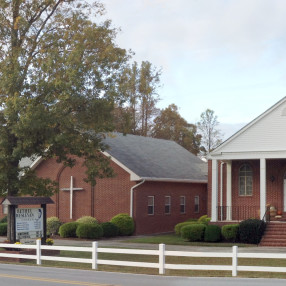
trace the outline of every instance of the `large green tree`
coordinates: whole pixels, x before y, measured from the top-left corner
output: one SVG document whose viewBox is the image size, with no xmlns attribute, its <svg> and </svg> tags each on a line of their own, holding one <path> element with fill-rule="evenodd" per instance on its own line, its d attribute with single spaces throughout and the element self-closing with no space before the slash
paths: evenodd
<svg viewBox="0 0 286 286">
<path fill-rule="evenodd" d="M 172 140 L 176 142 L 183 147 L 191 152 L 196 155 L 201 151 L 200 140 L 201 142 L 201 135 L 197 134 L 197 129 L 196 125 L 188 123 L 178 112 L 178 107 L 174 104 L 170 104 L 166 109 L 161 110 L 160 114 L 156 117 L 154 121 L 154 125 L 152 131 L 152 137 L 163 139 Z"/>
<path fill-rule="evenodd" d="M 151 129 L 155 116 L 160 112 L 156 105 L 159 100 L 159 96 L 157 92 L 160 85 L 160 80 L 161 70 L 159 70 L 147 61 L 143 61 L 140 66 L 135 62 L 129 67 L 128 67 L 123 71 L 119 87 L 120 92 L 125 99 L 124 104 L 116 107 L 115 114 L 115 127 L 118 132 L 141 135 L 142 136 L 150 136 Z"/>
<path fill-rule="evenodd" d="M 105 149 L 101 141 L 101 134 L 112 129 L 112 118 L 111 113 L 115 99 L 119 99 L 117 89 L 119 76 L 124 69 L 129 55 L 115 44 L 116 30 L 112 29 L 110 22 L 96 23 L 97 15 L 102 13 L 103 8 L 98 2 L 69 0 L 0 0 L 0 135 L 0 195 L 51 195 L 55 189 L 55 185 L 50 180 L 38 178 L 29 168 L 20 168 L 19 163 L 24 157 L 40 156 L 44 158 L 57 157 L 58 161 L 72 167 L 75 162 L 73 156 L 84 157 L 87 170 L 86 180 L 94 185 L 97 177 L 107 176 L 111 174 L 107 160 L 102 157 L 98 151 Z"/>
</svg>

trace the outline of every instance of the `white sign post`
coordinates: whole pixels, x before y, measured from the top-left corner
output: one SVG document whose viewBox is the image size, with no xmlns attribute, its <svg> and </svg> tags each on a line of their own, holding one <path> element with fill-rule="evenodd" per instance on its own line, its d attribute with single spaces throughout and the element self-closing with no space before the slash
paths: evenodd
<svg viewBox="0 0 286 286">
<path fill-rule="evenodd" d="M 16 208 L 15 211 L 15 218 L 16 236 L 16 240 L 31 239 L 37 239 L 43 237 L 44 233 L 43 228 L 43 208 Z"/>
</svg>

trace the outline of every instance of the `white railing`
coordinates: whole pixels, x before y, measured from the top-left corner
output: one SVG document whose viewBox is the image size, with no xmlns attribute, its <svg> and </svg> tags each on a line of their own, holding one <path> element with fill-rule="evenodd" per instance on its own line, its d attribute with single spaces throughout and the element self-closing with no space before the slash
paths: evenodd
<svg viewBox="0 0 286 286">
<path fill-rule="evenodd" d="M 136 267 L 155 268 L 159 269 L 159 274 L 165 274 L 165 269 L 186 270 L 210 270 L 231 271 L 233 276 L 237 276 L 238 271 L 271 272 L 277 272 L 286 273 L 286 267 L 253 266 L 238 265 L 238 258 L 286 259 L 286 254 L 276 253 L 238 253 L 238 246 L 233 246 L 231 252 L 196 252 L 174 251 L 165 251 L 165 244 L 160 244 L 158 250 L 125 249 L 107 248 L 98 248 L 98 242 L 92 242 L 92 247 L 81 247 L 53 246 L 41 245 L 41 241 L 37 240 L 36 245 L 7 244 L 5 243 L 0 244 L 0 248 L 21 249 L 35 249 L 35 255 L 24 254 L 0 253 L 0 257 L 30 259 L 34 259 L 40 266 L 42 260 L 60 261 L 64 262 L 87 263 L 92 264 L 92 269 L 97 270 L 99 264 L 104 265 L 111 265 Z M 203 257 L 226 258 L 232 258 L 232 263 L 228 265 L 214 265 L 174 264 L 165 263 L 166 256 L 187 257 Z M 98 253 L 129 254 L 158 256 L 158 263 L 140 262 L 98 259 Z M 82 252 L 88 252 L 92 253 L 92 259 L 52 256 L 42 256 L 41 254 L 42 250 L 60 250 Z"/>
</svg>

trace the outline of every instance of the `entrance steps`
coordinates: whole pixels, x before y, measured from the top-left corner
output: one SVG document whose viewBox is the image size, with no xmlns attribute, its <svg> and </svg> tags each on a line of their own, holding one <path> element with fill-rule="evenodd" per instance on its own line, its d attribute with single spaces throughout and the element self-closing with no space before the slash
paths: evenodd
<svg viewBox="0 0 286 286">
<path fill-rule="evenodd" d="M 286 247 L 286 222 L 284 221 L 272 221 L 267 224 L 267 225 L 266 229 L 259 245 L 260 246 L 271 246 L 282 247 Z"/>
</svg>

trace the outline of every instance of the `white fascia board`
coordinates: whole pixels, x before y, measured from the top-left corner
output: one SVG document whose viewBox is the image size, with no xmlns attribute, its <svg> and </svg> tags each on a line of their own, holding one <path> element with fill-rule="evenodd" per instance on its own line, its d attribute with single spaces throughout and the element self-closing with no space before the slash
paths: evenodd
<svg viewBox="0 0 286 286">
<path fill-rule="evenodd" d="M 166 178 L 160 178 L 146 177 L 142 177 L 143 180 L 153 182 L 166 182 L 183 183 L 206 183 L 208 182 L 207 178 L 206 180 L 202 180 L 186 179 L 182 179 Z"/>
<path fill-rule="evenodd" d="M 139 181 L 143 179 L 135 173 L 126 166 L 119 161 L 108 153 L 108 152 L 105 151 L 101 153 L 105 154 L 104 155 L 108 157 L 116 164 L 130 174 L 130 180 L 133 181 Z"/>
<path fill-rule="evenodd" d="M 231 152 L 213 153 L 210 159 L 227 160 L 235 160 L 254 159 L 263 159 L 261 158 L 270 159 L 285 159 L 286 157 L 286 150 L 279 150 L 277 151 L 259 151 L 239 152 Z"/>
<path fill-rule="evenodd" d="M 230 137 L 220 145 L 207 156 L 209 158 L 207 159 L 212 159 L 213 156 L 222 149 L 226 145 L 230 142 L 234 140 L 242 133 L 246 130 L 248 129 L 255 124 L 264 117 L 268 115 L 270 113 L 275 109 L 286 101 L 286 96 L 279 101 L 256 118 L 246 125 L 233 135 Z"/>
<path fill-rule="evenodd" d="M 30 166 L 30 169 L 34 170 L 43 160 L 43 158 L 44 157 L 40 156 L 38 157 L 34 160 Z"/>
</svg>

